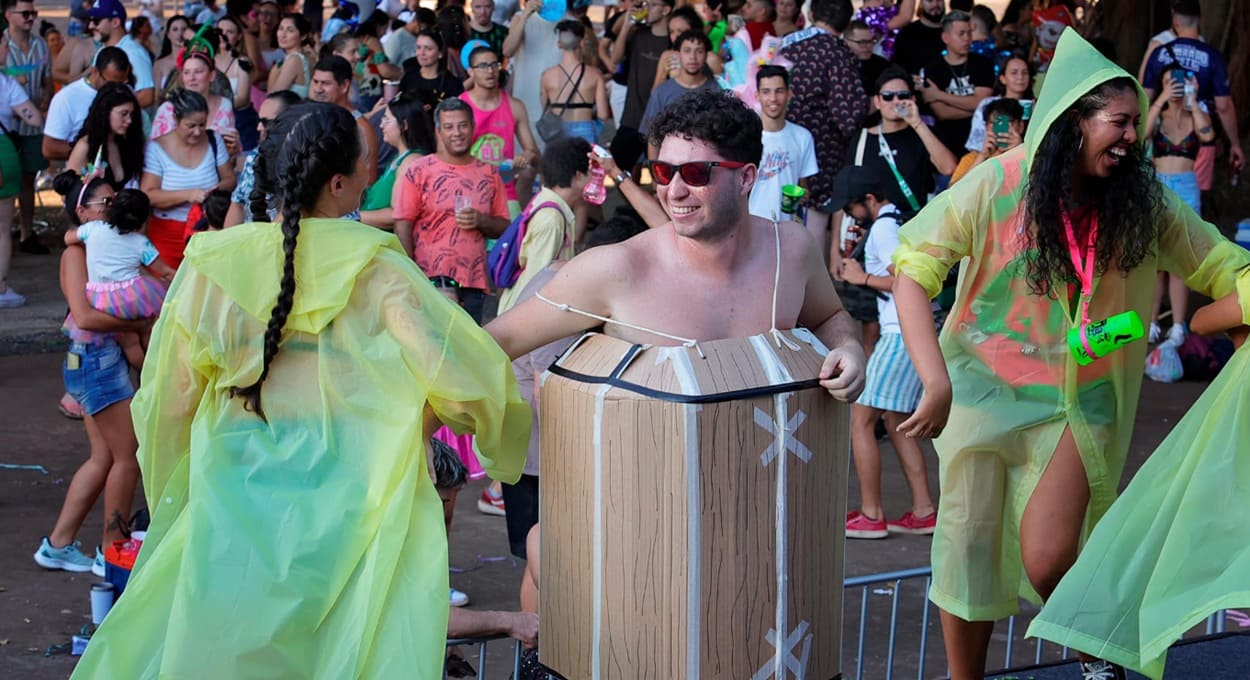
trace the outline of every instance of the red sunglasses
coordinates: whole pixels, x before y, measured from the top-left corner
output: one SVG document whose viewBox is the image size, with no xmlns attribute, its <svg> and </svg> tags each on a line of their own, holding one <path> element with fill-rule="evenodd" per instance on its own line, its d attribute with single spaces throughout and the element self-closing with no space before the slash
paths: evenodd
<svg viewBox="0 0 1250 680">
<path fill-rule="evenodd" d="M 673 164 L 661 161 L 650 161 L 650 167 L 655 180 L 659 185 L 668 186 L 679 173 L 684 182 L 691 187 L 704 187 L 711 181 L 712 168 L 717 167 L 723 167 L 729 169 L 737 169 L 749 165 L 748 163 L 731 161 L 698 161 L 679 164 Z"/>
</svg>

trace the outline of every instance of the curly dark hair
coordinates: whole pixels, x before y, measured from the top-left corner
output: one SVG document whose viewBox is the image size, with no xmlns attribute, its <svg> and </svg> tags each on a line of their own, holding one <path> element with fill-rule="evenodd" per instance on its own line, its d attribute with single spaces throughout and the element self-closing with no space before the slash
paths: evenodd
<svg viewBox="0 0 1250 680">
<path fill-rule="evenodd" d="M 1045 134 L 1033 158 L 1024 195 L 1024 223 L 1036 225 L 1027 234 L 1027 247 L 1036 253 L 1028 261 L 1027 278 L 1031 292 L 1041 296 L 1051 296 L 1062 283 L 1078 280 L 1071 260 L 1062 218 L 1064 212 L 1080 208 L 1092 211 L 1098 219 L 1095 266 L 1098 275 L 1104 274 L 1113 266 L 1125 274 L 1138 266 L 1154 252 L 1160 218 L 1164 208 L 1163 190 L 1141 144 L 1130 144 L 1127 155 L 1109 178 L 1086 178 L 1079 202 L 1073 184 L 1074 170 L 1083 141 L 1079 122 L 1093 116 L 1106 106 L 1111 97 L 1126 92 L 1136 93 L 1135 81 L 1127 76 L 1105 82 L 1084 95 L 1057 120 Z"/>
<path fill-rule="evenodd" d="M 282 145 L 277 157 L 278 193 L 282 207 L 283 267 L 279 292 L 264 335 L 263 361 L 259 378 L 251 386 L 230 388 L 230 396 L 244 398 L 246 409 L 255 413 L 263 420 L 267 420 L 261 402 L 261 389 L 282 339 L 283 328 L 292 309 L 296 284 L 294 259 L 302 212 L 312 207 L 334 175 L 352 175 L 362 150 L 355 120 L 347 110 L 334 104 L 309 103 L 287 109 L 279 118 L 292 118 L 289 132 L 284 136 L 290 143 Z"/>
<path fill-rule="evenodd" d="M 87 159 L 94 159 L 100 148 L 105 148 L 104 157 L 108 156 L 106 145 L 113 134 L 110 118 L 114 108 L 127 104 L 132 106 L 130 123 L 123 136 L 117 137 L 116 142 L 121 159 L 122 178 L 118 181 L 111 171 L 106 173 L 105 179 L 119 189 L 135 178 L 140 177 L 143 169 L 146 138 L 143 131 L 142 112 L 136 97 L 127 85 L 115 83 L 106 83 L 97 92 L 75 143 L 85 137 L 87 141 Z"/>
<path fill-rule="evenodd" d="M 148 222 L 151 212 L 150 200 L 146 194 L 136 189 L 123 189 L 117 192 L 107 214 L 109 223 L 113 225 L 119 234 L 125 234 L 141 231 Z"/>
<path fill-rule="evenodd" d="M 696 140 L 711 145 L 724 159 L 758 165 L 762 158 L 762 124 L 760 118 L 738 98 L 731 93 L 720 91 L 698 91 L 684 95 L 663 110 L 649 123 L 648 142 L 658 148 L 666 138 L 673 136 L 692 141 Z"/>
</svg>

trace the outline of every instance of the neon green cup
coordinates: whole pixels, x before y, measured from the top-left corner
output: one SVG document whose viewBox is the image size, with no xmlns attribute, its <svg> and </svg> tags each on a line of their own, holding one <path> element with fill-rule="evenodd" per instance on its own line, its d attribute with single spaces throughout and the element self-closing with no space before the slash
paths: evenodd
<svg viewBox="0 0 1250 680">
<path fill-rule="evenodd" d="M 794 215 L 797 211 L 800 202 L 805 196 L 807 192 L 804 188 L 793 184 L 790 184 L 782 186 L 781 210 L 784 215 Z"/>
<path fill-rule="evenodd" d="M 1070 329 L 1067 335 L 1069 348 L 1079 365 L 1085 366 L 1102 357 L 1143 337 L 1144 329 L 1139 315 L 1134 311 L 1128 311 L 1113 316 L 1105 320 L 1094 322 Z"/>
</svg>

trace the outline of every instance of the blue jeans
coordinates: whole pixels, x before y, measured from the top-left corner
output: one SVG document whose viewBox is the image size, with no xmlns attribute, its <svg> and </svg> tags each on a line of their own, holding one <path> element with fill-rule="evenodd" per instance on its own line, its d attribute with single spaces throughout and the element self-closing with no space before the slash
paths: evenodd
<svg viewBox="0 0 1250 680">
<path fill-rule="evenodd" d="M 1177 194 L 1180 199 L 1192 208 L 1197 213 L 1201 214 L 1201 195 L 1196 174 L 1192 171 L 1179 173 L 1157 173 L 1158 178 L 1163 185 Z"/>
<path fill-rule="evenodd" d="M 66 390 L 82 407 L 88 415 L 94 415 L 117 403 L 132 398 L 135 392 L 129 376 L 130 367 L 120 346 L 111 337 L 99 343 L 72 343 L 63 362 L 63 379 Z"/>
</svg>

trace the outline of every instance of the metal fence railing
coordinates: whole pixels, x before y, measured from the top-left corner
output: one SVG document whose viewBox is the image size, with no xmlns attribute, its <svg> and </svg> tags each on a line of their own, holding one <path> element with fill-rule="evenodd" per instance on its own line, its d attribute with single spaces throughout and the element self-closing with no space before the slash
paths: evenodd
<svg viewBox="0 0 1250 680">
<path fill-rule="evenodd" d="M 944 652 L 939 645 L 930 645 L 931 631 L 937 634 L 940 630 L 927 595 L 932 579 L 931 568 L 924 567 L 845 578 L 844 630 L 856 630 L 854 658 L 843 662 L 849 677 L 893 680 L 901 667 L 898 677 L 914 675 L 917 680 L 926 680 L 926 668 L 944 667 Z M 1072 657 L 1068 648 L 1045 643 L 1041 640 L 1027 641 L 1022 636 L 1033 612 L 1010 617 L 997 625 L 995 638 L 1002 641 L 1002 657 L 991 654 L 991 666 L 1001 657 L 1003 671 L 1016 666 L 1063 660 Z M 518 677 L 520 667 L 522 645 L 504 634 L 478 638 L 448 639 L 447 648 L 477 646 L 477 678 Z M 487 674 L 487 643 L 508 639 L 513 645 L 511 676 Z M 1195 628 L 1190 634 L 1217 634 L 1226 632 L 1226 611 L 1222 610 L 1208 617 L 1204 628 Z M 915 645 L 917 654 L 915 662 L 896 663 L 896 657 L 909 645 Z M 888 624 L 881 607 L 873 606 L 873 595 L 889 597 Z M 919 618 L 919 630 L 900 635 L 900 624 Z M 870 624 L 886 623 L 888 633 L 882 639 L 879 626 Z M 856 618 L 852 606 L 857 598 L 859 610 Z M 843 647 L 847 650 L 849 640 L 844 632 Z M 855 675 L 849 676 L 852 661 Z M 858 598 L 853 597 L 854 589 L 859 589 Z M 443 679 L 448 677 L 445 667 Z"/>
</svg>

